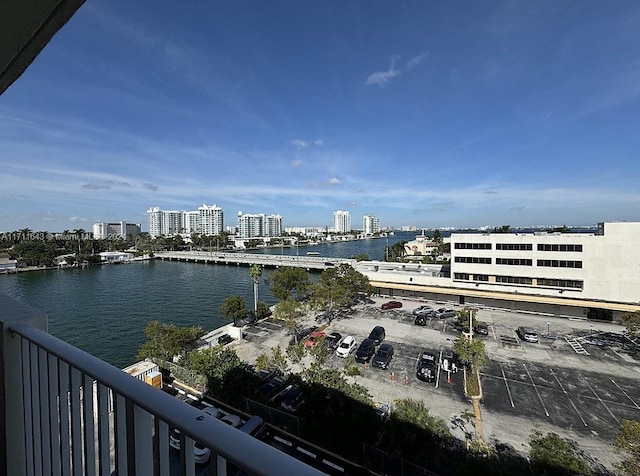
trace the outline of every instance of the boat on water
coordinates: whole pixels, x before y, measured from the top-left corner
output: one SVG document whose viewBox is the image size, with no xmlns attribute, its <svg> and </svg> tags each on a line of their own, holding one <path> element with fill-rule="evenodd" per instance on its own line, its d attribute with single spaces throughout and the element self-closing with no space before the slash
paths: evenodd
<svg viewBox="0 0 640 476">
<path fill-rule="evenodd" d="M 313 251 L 309 251 L 305 253 L 309 256 L 319 256 L 320 254 L 320 252 Z"/>
</svg>

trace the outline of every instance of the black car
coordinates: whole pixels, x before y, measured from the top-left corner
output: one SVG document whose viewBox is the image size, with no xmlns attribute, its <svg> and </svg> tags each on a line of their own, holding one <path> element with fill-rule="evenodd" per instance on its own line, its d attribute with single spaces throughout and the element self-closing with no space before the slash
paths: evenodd
<svg viewBox="0 0 640 476">
<path fill-rule="evenodd" d="M 356 362 L 363 363 L 369 362 L 369 361 L 374 354 L 376 345 L 374 340 L 370 339 L 364 339 L 361 343 L 356 352 L 355 357 Z"/>
<path fill-rule="evenodd" d="M 394 352 L 393 345 L 386 343 L 381 344 L 372 361 L 372 367 L 375 367 L 383 369 L 387 369 L 389 364 L 392 359 Z"/>
<path fill-rule="evenodd" d="M 489 334 L 488 325 L 484 322 L 478 322 L 474 329 L 474 332 L 479 335 L 486 336 Z"/>
<path fill-rule="evenodd" d="M 424 326 L 428 325 L 427 324 L 428 317 L 426 315 L 420 314 L 415 317 L 414 322 L 415 325 Z"/>
<path fill-rule="evenodd" d="M 331 350 L 335 350 L 338 346 L 339 345 L 341 340 L 342 340 L 342 336 L 340 333 L 336 332 L 332 332 L 325 336 L 325 343 L 328 349 Z"/>
<path fill-rule="evenodd" d="M 380 344 L 385 338 L 385 331 L 384 327 L 380 326 L 375 326 L 370 333 L 369 338 L 369 339 L 373 340 L 376 346 Z"/>
<path fill-rule="evenodd" d="M 286 387 L 286 382 L 283 378 L 278 376 L 274 376 L 268 380 L 259 388 L 258 393 L 265 399 L 269 400 L 273 398 Z"/>
<path fill-rule="evenodd" d="M 422 351 L 418 359 L 416 371 L 416 377 L 423 381 L 429 382 L 433 382 L 436 380 L 437 366 L 436 361 L 436 357 L 434 353 L 426 351 Z"/>
<path fill-rule="evenodd" d="M 293 384 L 288 387 L 284 393 L 280 396 L 281 400 L 280 403 L 280 407 L 291 412 L 296 412 L 303 400 L 303 392 L 300 386 Z"/>
</svg>

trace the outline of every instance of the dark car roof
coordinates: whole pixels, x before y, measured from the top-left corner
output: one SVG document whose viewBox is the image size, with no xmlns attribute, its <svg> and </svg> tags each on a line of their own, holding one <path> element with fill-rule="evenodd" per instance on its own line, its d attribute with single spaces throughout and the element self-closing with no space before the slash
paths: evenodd
<svg viewBox="0 0 640 476">
<path fill-rule="evenodd" d="M 387 353 L 393 350 L 393 346 L 392 345 L 387 343 L 382 343 L 384 344 L 381 344 L 378 350 L 378 353 Z"/>
<path fill-rule="evenodd" d="M 384 327 L 380 326 L 375 326 L 370 333 L 370 336 L 379 335 L 385 332 L 385 331 Z"/>
<path fill-rule="evenodd" d="M 364 349 L 375 346 L 375 342 L 371 339 L 364 339 L 361 343 L 359 349 Z"/>
</svg>

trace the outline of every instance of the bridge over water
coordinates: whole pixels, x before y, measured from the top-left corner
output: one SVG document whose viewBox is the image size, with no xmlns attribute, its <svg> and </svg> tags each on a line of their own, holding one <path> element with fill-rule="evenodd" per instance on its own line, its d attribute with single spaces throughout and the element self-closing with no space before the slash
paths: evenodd
<svg viewBox="0 0 640 476">
<path fill-rule="evenodd" d="M 308 270 L 323 270 L 340 265 L 344 263 L 352 265 L 355 264 L 356 260 L 350 259 L 334 258 L 315 256 L 295 256 L 279 255 L 257 254 L 251 253 L 192 251 L 165 251 L 156 253 L 155 257 L 164 260 L 195 262 L 212 264 L 239 265 L 249 266 L 256 264 L 265 267 L 271 267 L 276 268 L 284 266 L 304 268 Z"/>
</svg>

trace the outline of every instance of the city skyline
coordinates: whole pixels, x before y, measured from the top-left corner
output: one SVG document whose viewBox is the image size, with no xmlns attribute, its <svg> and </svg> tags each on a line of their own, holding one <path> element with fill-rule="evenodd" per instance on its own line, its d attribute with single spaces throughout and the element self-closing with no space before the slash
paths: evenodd
<svg viewBox="0 0 640 476">
<path fill-rule="evenodd" d="M 147 223 L 145 205 L 152 203 L 169 210 L 187 210 L 195 203 L 216 203 L 225 211 L 252 210 L 285 216 L 287 226 L 331 226 L 332 210 L 349 210 L 352 216 L 375 215 L 383 228 L 411 225 L 421 228 L 569 225 L 591 226 L 601 221 L 639 221 L 640 194 L 635 182 L 640 173 L 640 143 L 635 126 L 640 119 L 640 5 L 633 2 L 540 2 L 533 4 L 493 1 L 450 4 L 411 1 L 401 5 L 330 1 L 317 4 L 286 3 L 280 8 L 254 1 L 242 4 L 181 5 L 179 11 L 169 2 L 121 4 L 98 0 L 86 3 L 0 99 L 0 231 L 89 229 L 97 222 Z"/>
</svg>

